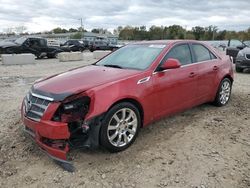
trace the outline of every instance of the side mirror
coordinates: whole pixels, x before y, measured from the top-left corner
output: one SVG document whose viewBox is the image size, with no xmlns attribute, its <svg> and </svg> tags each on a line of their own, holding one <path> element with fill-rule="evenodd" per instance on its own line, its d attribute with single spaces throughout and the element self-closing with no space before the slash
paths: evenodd
<svg viewBox="0 0 250 188">
<path fill-rule="evenodd" d="M 181 66 L 181 62 L 180 64 L 179 60 L 171 58 L 167 59 L 160 67 L 162 70 L 171 69 L 179 68 Z"/>
</svg>

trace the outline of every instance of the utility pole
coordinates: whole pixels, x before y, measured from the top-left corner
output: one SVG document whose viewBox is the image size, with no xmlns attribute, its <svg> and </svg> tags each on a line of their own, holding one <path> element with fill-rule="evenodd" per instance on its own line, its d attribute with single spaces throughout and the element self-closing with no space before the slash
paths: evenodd
<svg viewBox="0 0 250 188">
<path fill-rule="evenodd" d="M 184 35 L 184 39 L 186 39 L 187 27 L 187 25 L 185 25 L 184 30 L 185 28 Z"/>
<path fill-rule="evenodd" d="M 213 26 L 213 31 L 212 40 L 214 40 L 215 36 L 215 32 L 216 26 Z"/>
<path fill-rule="evenodd" d="M 78 19 L 80 20 L 81 28 L 80 26 L 81 30 L 80 28 L 81 35 L 81 39 L 83 36 L 83 30 L 84 32 L 83 27 L 83 19 L 82 18 Z"/>
</svg>

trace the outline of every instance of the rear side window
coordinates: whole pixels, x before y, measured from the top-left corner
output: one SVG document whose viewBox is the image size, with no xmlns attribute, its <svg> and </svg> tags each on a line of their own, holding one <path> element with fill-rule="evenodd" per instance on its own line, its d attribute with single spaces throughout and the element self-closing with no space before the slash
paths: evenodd
<svg viewBox="0 0 250 188">
<path fill-rule="evenodd" d="M 198 44 L 194 44 L 192 45 L 193 47 L 194 54 L 196 58 L 196 62 L 207 61 L 212 59 L 216 59 L 216 56 L 205 47 L 202 45 Z"/>
<path fill-rule="evenodd" d="M 173 47 L 170 51 L 165 57 L 163 61 L 163 62 L 170 58 L 178 59 L 182 65 L 184 65 L 192 63 L 192 59 L 190 49 L 188 44 L 183 44 L 181 45 L 180 45 Z"/>
</svg>

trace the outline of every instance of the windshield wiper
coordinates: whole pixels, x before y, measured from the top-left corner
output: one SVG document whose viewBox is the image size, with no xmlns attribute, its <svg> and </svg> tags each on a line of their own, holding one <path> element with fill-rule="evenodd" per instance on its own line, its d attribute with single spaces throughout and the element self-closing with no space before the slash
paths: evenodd
<svg viewBox="0 0 250 188">
<path fill-rule="evenodd" d="M 124 68 L 118 65 L 109 64 L 106 64 L 102 66 L 108 67 L 119 68 L 121 69 Z"/>
</svg>

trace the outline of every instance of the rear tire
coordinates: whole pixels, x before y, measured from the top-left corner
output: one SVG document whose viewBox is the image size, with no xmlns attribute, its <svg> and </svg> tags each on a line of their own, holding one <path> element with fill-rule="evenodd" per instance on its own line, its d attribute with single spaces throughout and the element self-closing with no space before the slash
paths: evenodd
<svg viewBox="0 0 250 188">
<path fill-rule="evenodd" d="M 138 134 L 139 130 L 141 126 L 141 119 L 140 114 L 137 108 L 132 104 L 128 102 L 123 102 L 118 104 L 117 104 L 110 109 L 106 114 L 102 122 L 100 133 L 100 144 L 106 149 L 111 152 L 119 152 L 124 150 L 130 146 L 135 140 Z"/>
<path fill-rule="evenodd" d="M 236 65 L 235 68 L 236 72 L 241 73 L 243 72 L 243 69 L 239 67 Z"/>
<path fill-rule="evenodd" d="M 227 104 L 231 96 L 232 84 L 231 80 L 228 78 L 224 78 L 221 82 L 220 84 L 217 92 L 216 97 L 213 103 L 214 103 L 214 105 L 219 107 L 223 106 Z"/>
</svg>

